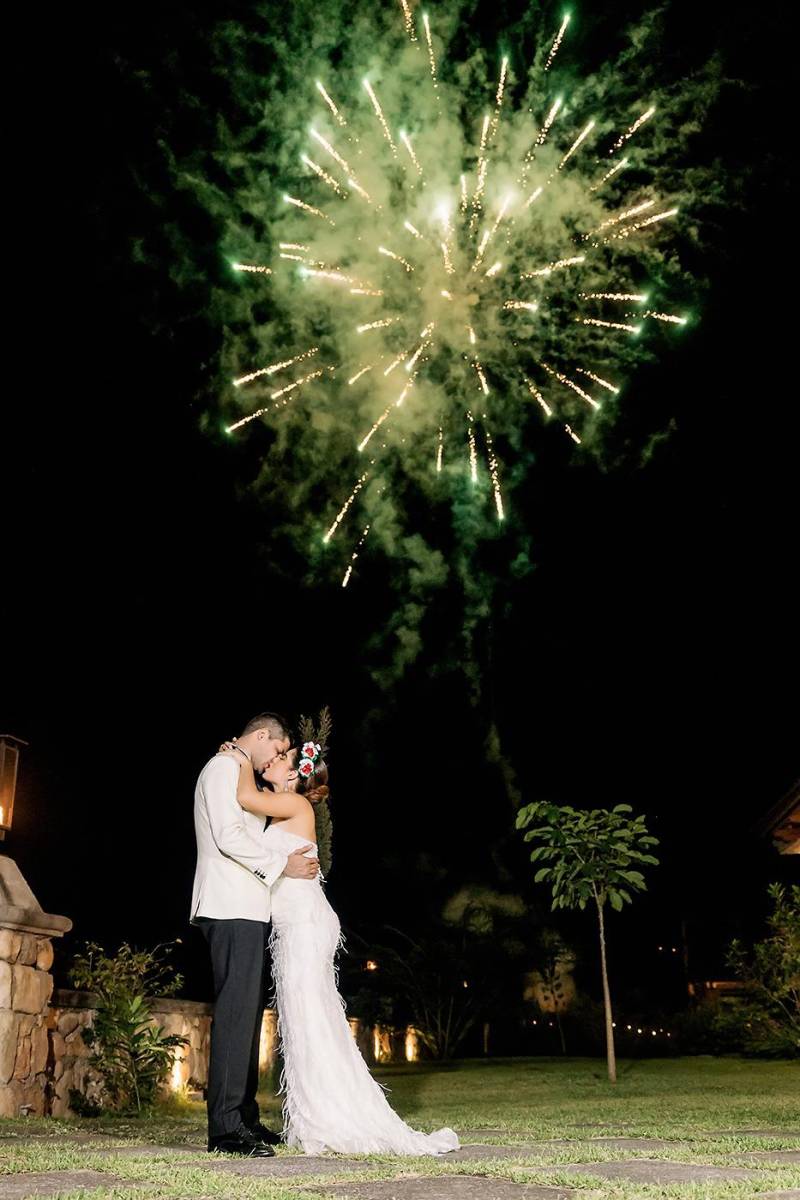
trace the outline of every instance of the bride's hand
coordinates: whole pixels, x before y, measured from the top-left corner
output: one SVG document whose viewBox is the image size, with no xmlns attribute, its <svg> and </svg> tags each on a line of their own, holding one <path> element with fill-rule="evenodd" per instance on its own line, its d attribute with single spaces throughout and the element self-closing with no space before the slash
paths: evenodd
<svg viewBox="0 0 800 1200">
<path fill-rule="evenodd" d="M 235 738 L 229 741 L 224 741 L 220 746 L 217 753 L 221 755 L 230 757 L 237 761 L 242 761 L 242 754 L 236 749 L 236 740 Z"/>
</svg>

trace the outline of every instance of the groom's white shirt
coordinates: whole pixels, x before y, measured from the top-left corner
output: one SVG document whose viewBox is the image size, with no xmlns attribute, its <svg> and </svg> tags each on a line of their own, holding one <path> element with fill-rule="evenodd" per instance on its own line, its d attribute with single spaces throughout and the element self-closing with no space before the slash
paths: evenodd
<svg viewBox="0 0 800 1200">
<path fill-rule="evenodd" d="M 236 799 L 239 765 L 229 757 L 218 754 L 208 762 L 200 773 L 195 790 L 194 816 L 197 845 L 197 861 L 191 907 L 191 923 L 199 916 L 220 919 L 245 919 L 268 922 L 271 914 L 271 886 L 283 872 L 287 861 L 286 855 L 264 844 L 265 818 L 243 810 Z"/>
</svg>

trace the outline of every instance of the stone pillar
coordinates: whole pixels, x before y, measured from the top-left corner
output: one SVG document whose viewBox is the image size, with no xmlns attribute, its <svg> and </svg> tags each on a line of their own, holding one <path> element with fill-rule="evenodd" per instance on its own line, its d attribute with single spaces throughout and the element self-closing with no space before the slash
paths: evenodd
<svg viewBox="0 0 800 1200">
<path fill-rule="evenodd" d="M 48 1109 L 48 1082 L 47 1067 L 49 1047 L 47 1011 L 54 984 L 50 969 L 53 959 L 52 937 L 63 936 L 73 925 L 68 918 L 44 913 L 15 862 L 6 856 L 0 856 L 0 1116 L 43 1115 Z"/>
</svg>

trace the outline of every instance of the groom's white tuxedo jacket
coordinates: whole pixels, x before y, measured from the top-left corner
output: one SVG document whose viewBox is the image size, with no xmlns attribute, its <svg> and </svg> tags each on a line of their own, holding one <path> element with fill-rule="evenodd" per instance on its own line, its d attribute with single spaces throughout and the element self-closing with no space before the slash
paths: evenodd
<svg viewBox="0 0 800 1200">
<path fill-rule="evenodd" d="M 271 886 L 283 872 L 288 856 L 264 844 L 265 818 L 242 810 L 236 798 L 239 770 L 238 764 L 228 756 L 217 755 L 208 762 L 200 773 L 195 790 L 194 816 L 197 845 L 197 861 L 191 907 L 191 923 L 198 917 L 221 919 L 245 919 L 268 922 L 271 914 Z"/>
</svg>

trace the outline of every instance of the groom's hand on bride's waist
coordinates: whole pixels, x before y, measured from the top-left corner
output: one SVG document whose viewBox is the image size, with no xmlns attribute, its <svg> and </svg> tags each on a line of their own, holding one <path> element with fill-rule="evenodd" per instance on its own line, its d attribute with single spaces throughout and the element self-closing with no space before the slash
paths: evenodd
<svg viewBox="0 0 800 1200">
<path fill-rule="evenodd" d="M 310 859 L 304 856 L 306 852 L 314 848 L 312 844 L 306 844 L 290 854 L 287 859 L 287 864 L 284 870 L 284 875 L 292 878 L 311 879 L 315 878 L 319 870 L 319 863 L 317 858 Z"/>
</svg>

